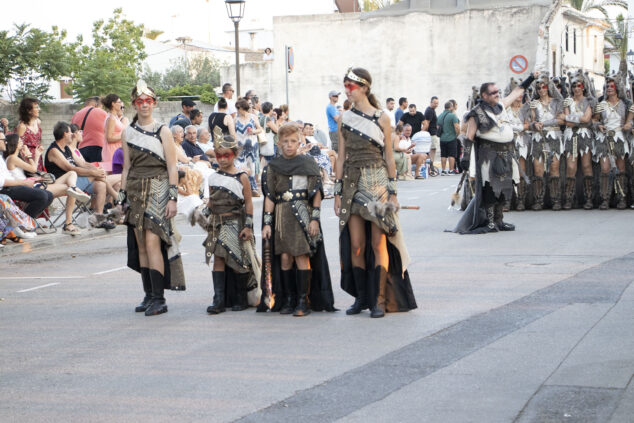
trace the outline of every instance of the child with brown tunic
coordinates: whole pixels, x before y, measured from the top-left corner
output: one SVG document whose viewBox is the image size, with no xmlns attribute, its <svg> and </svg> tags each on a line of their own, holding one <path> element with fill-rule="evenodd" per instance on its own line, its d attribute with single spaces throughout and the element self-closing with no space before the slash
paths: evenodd
<svg viewBox="0 0 634 423">
<path fill-rule="evenodd" d="M 335 311 L 329 272 L 320 224 L 320 206 L 323 193 L 319 167 L 311 157 L 297 154 L 300 143 L 299 128 L 294 124 L 285 124 L 278 131 L 278 145 L 281 155 L 271 160 L 262 175 L 262 186 L 265 197 L 262 233 L 263 240 L 271 239 L 273 255 L 274 291 L 278 300 L 272 310 L 303 317 L 313 311 Z"/>
</svg>

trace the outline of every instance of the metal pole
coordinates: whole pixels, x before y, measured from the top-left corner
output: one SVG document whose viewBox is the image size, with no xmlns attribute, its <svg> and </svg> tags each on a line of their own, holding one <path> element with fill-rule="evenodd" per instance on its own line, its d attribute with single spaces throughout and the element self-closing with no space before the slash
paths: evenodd
<svg viewBox="0 0 634 423">
<path fill-rule="evenodd" d="M 236 98 L 240 97 L 240 80 L 239 57 L 239 33 L 238 29 L 239 25 L 239 21 L 234 21 L 235 33 L 235 52 L 236 60 L 235 58 L 236 64 Z"/>
<path fill-rule="evenodd" d="M 289 55 L 288 46 L 285 45 L 285 64 L 286 84 L 286 104 L 288 107 L 289 103 L 289 93 L 288 82 L 289 68 L 289 64 L 288 59 L 289 61 Z"/>
</svg>

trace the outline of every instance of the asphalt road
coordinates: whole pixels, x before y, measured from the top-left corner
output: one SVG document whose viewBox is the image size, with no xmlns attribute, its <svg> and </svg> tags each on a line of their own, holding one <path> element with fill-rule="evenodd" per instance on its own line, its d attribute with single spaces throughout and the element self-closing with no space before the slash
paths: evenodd
<svg viewBox="0 0 634 423">
<path fill-rule="evenodd" d="M 125 267 L 125 239 L 121 231 L 103 238 L 61 243 L 27 253 L 0 256 L 2 271 L 0 275 L 0 421 L 170 421 L 303 421 L 504 422 L 634 422 L 634 286 L 634 243 L 631 226 L 633 210 L 508 213 L 508 220 L 518 226 L 516 232 L 469 236 L 442 232 L 453 227 L 461 213 L 446 210 L 458 177 L 437 177 L 426 181 L 399 182 L 399 202 L 422 207 L 417 211 L 401 211 L 401 222 L 412 259 L 409 270 L 419 309 L 407 313 L 389 314 L 383 319 L 370 319 L 367 312 L 350 318 L 343 313 L 315 313 L 305 318 L 256 313 L 252 309 L 209 317 L 205 311 L 212 298 L 210 269 L 205 265 L 201 230 L 180 224 L 187 282 L 186 292 L 166 292 L 169 313 L 151 318 L 132 312 L 142 295 L 140 277 Z M 337 307 L 343 310 L 354 300 L 339 289 L 337 237 L 338 230 L 330 199 L 322 206 L 322 218 Z"/>
</svg>

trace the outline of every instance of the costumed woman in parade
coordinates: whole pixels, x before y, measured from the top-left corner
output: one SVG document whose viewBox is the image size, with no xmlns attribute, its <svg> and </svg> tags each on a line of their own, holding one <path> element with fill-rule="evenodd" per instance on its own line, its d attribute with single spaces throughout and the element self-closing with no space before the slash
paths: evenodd
<svg viewBox="0 0 634 423">
<path fill-rule="evenodd" d="M 574 194 L 576 189 L 576 176 L 579 158 L 580 160 L 584 177 L 583 181 L 585 198 L 584 209 L 589 210 L 593 208 L 593 187 L 594 181 L 592 163 L 593 134 L 592 127 L 592 112 L 596 105 L 596 100 L 591 94 L 591 85 L 581 71 L 571 80 L 572 96 L 564 100 L 564 111 L 566 128 L 564 132 L 564 146 L 566 157 L 566 179 L 563 209 L 567 210 L 571 209 L 573 205 Z"/>
<path fill-rule="evenodd" d="M 264 274 L 262 278 L 263 297 L 257 311 L 266 311 L 266 305 L 272 311 L 299 316 L 309 315 L 311 311 L 335 311 L 329 269 L 324 247 L 323 236 L 320 223 L 320 209 L 323 190 L 319 167 L 311 156 L 298 154 L 300 145 L 300 129 L 295 123 L 288 123 L 280 127 L 278 133 L 278 150 L 281 154 L 270 161 L 262 174 L 262 187 L 265 198 L 264 202 L 262 235 L 263 243 L 270 242 L 273 255 L 270 265 L 272 269 L 271 287 L 267 287 Z M 269 256 L 263 250 L 263 257 Z"/>
<path fill-rule="evenodd" d="M 552 210 L 561 210 L 560 169 L 560 158 L 563 153 L 562 134 L 560 127 L 564 122 L 563 98 L 553 83 L 545 77 L 535 82 L 535 94 L 531 106 L 531 122 L 529 127 L 532 132 L 532 149 L 534 176 L 533 183 L 534 202 L 532 210 L 540 210 L 544 208 L 545 186 L 545 173 L 549 173 L 548 185 L 552 202 Z"/>
<path fill-rule="evenodd" d="M 536 75 L 532 74 L 507 96 L 500 101 L 500 91 L 493 82 L 483 83 L 480 88 L 481 102 L 467 114 L 467 134 L 462 140 L 464 147 L 464 152 L 461 164 L 462 169 L 469 169 L 472 149 L 474 152 L 476 184 L 475 194 L 453 232 L 464 234 L 473 234 L 502 231 L 513 231 L 515 226 L 503 221 L 503 206 L 506 198 L 511 198 L 515 184 L 519 183 L 519 168 L 514 156 L 514 133 L 504 109 L 521 97 L 528 86 L 533 82 Z"/>
<path fill-rule="evenodd" d="M 617 209 L 626 209 L 627 176 L 625 172 L 625 158 L 630 152 L 630 146 L 625 134 L 626 130 L 624 127 L 631 129 L 631 122 L 626 122 L 631 103 L 626 97 L 625 90 L 618 78 L 614 77 L 606 77 L 605 98 L 596 106 L 594 118 L 595 140 L 593 155 L 594 159 L 600 162 L 601 171 L 599 183 L 601 202 L 599 208 L 603 210 L 608 210 L 611 194 L 610 171 L 613 167 L 617 170 L 614 185 L 617 198 Z"/>
<path fill-rule="evenodd" d="M 246 173 L 236 169 L 234 162 L 239 153 L 239 148 L 235 138 L 230 135 L 223 135 L 222 129 L 217 126 L 214 131 L 214 152 L 220 169 L 208 177 L 209 193 L 209 202 L 205 208 L 195 210 L 190 217 L 191 225 L 197 223 L 209 233 L 204 243 L 207 264 L 213 259 L 213 267 L 212 276 L 214 293 L 213 302 L 207 309 L 207 314 L 221 314 L 228 306 L 234 311 L 244 310 L 250 305 L 256 305 L 260 298 L 258 286 L 260 275 L 260 264 L 255 252 L 255 242 L 253 234 L 253 207 L 250 182 Z"/>
<path fill-rule="evenodd" d="M 153 110 L 156 104 L 156 93 L 140 79 L 130 96 L 137 113 L 131 124 L 122 131 L 122 144 L 124 155 L 124 164 L 122 174 L 122 186 L 117 199 L 119 204 L 124 204 L 125 222 L 128 227 L 128 267 L 141 273 L 145 297 L 135 310 L 149 316 L 156 315 L 167 312 L 164 295 L 164 289 L 185 290 L 184 273 L 178 245 L 178 237 L 172 219 L 177 213 L 178 178 L 175 149 L 171 133 L 168 127 L 155 121 L 153 117 Z"/>
<path fill-rule="evenodd" d="M 340 223 L 341 288 L 355 298 L 354 304 L 345 312 L 349 315 L 359 314 L 363 310 L 369 308 L 371 318 L 381 318 L 388 312 L 405 312 L 417 307 L 407 269 L 410 259 L 403 237 L 398 216 L 399 204 L 397 198 L 396 173 L 389 116 L 383 113 L 377 100 L 371 92 L 372 79 L 368 71 L 362 68 L 350 68 L 344 77 L 345 93 L 354 106 L 344 112 L 339 127 L 339 159 L 336 164 L 335 198 L 334 207 Z"/>
</svg>

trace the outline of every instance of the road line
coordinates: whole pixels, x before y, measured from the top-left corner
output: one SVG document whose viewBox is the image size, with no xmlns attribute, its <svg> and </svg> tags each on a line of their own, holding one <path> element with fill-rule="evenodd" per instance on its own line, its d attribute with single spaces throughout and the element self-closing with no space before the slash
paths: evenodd
<svg viewBox="0 0 634 423">
<path fill-rule="evenodd" d="M 120 267 L 103 271 L 94 273 L 91 275 L 100 275 L 109 273 L 125 269 L 127 269 L 127 266 L 124 266 Z"/>
<path fill-rule="evenodd" d="M 17 291 L 19 293 L 23 293 L 35 290 L 52 286 L 58 285 L 61 283 L 49 283 L 51 284 L 47 284 L 35 287 Z"/>
<path fill-rule="evenodd" d="M 40 279 L 80 279 L 85 278 L 82 276 L 23 276 L 19 277 L 0 277 L 0 280 L 19 280 Z"/>
</svg>

